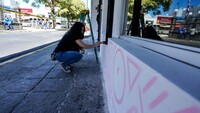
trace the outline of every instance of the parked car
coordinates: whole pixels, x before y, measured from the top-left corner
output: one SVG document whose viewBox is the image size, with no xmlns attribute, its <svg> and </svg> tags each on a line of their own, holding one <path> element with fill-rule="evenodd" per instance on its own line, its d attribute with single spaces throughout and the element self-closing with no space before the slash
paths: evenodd
<svg viewBox="0 0 200 113">
<path fill-rule="evenodd" d="M 56 24 L 55 29 L 58 30 L 66 30 L 67 29 L 67 25 Z"/>
</svg>

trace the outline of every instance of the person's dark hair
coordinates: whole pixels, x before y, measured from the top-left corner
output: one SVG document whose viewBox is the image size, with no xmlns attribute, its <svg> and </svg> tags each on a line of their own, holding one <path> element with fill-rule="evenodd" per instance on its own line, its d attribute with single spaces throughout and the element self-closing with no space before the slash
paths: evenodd
<svg viewBox="0 0 200 113">
<path fill-rule="evenodd" d="M 155 29 L 151 26 L 147 26 L 149 27 L 145 27 L 142 32 L 142 37 L 145 38 L 157 40 L 160 40 L 161 42 L 162 39 L 157 33 Z"/>
<path fill-rule="evenodd" d="M 85 32 L 85 27 L 83 23 L 79 22 L 75 22 L 74 24 L 67 33 L 69 35 L 75 37 L 81 37 L 83 39 L 84 38 L 84 34 L 82 34 L 82 29 L 83 27 Z"/>
</svg>

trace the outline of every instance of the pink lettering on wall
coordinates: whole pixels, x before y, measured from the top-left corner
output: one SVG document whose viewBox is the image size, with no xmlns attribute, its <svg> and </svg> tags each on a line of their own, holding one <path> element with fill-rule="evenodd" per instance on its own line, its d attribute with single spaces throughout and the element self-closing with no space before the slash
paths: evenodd
<svg viewBox="0 0 200 113">
<path fill-rule="evenodd" d="M 138 89 L 140 101 L 140 105 L 141 113 L 143 113 L 143 102 L 142 98 L 141 89 L 139 87 Z"/>
<path fill-rule="evenodd" d="M 127 112 L 128 113 L 138 113 L 136 106 L 132 106 Z"/>
<path fill-rule="evenodd" d="M 132 89 L 138 78 L 141 72 L 141 70 L 137 63 L 136 63 L 129 58 L 127 58 L 127 62 L 128 72 L 129 86 L 129 91 L 132 91 Z M 133 78 L 130 77 L 134 76 L 133 77 Z"/>
<path fill-rule="evenodd" d="M 193 107 L 185 108 L 176 112 L 173 113 L 200 113 L 200 108 L 196 106 L 191 106 Z"/>
<path fill-rule="evenodd" d="M 121 49 L 117 49 L 116 54 L 115 52 L 114 63 L 113 68 L 114 86 L 113 84 L 114 88 L 114 95 L 117 103 L 120 104 L 123 102 L 125 90 L 126 81 L 124 80 L 126 80 L 126 76 L 124 75 L 126 75 L 124 58 L 123 51 L 122 53 Z M 116 90 L 120 90 L 121 94 L 118 93 L 117 95 Z M 123 82 L 120 82 L 121 81 Z"/>
<path fill-rule="evenodd" d="M 144 93 L 148 91 L 148 88 L 149 90 L 151 86 L 152 87 L 155 82 L 156 82 L 157 78 L 155 75 L 145 86 L 142 90 L 142 93 Z"/>
<path fill-rule="evenodd" d="M 186 93 L 181 90 L 174 92 L 179 88 L 174 85 L 171 85 L 170 81 L 165 80 L 160 74 L 149 67 L 141 61 L 135 57 L 129 54 L 123 49 L 118 46 L 114 42 L 110 41 L 108 46 L 106 48 L 106 53 L 104 61 L 104 66 L 103 71 L 107 95 L 109 107 L 111 113 L 160 113 L 163 109 L 163 113 L 200 113 L 200 109 L 199 106 L 191 105 L 192 98 L 186 95 Z M 168 108 L 162 106 L 170 106 L 175 103 L 173 102 L 177 103 L 181 103 L 181 104 L 177 104 L 177 107 L 173 107 L 173 109 L 169 109 L 170 112 L 167 112 Z M 180 98 L 174 101 L 174 96 L 178 96 L 176 95 L 180 96 L 187 97 L 187 99 L 183 98 L 183 101 Z M 190 100 L 190 103 L 185 103 L 182 105 L 182 102 Z M 182 109 L 177 111 L 177 108 L 182 108 Z M 191 106 L 193 107 L 187 107 Z M 169 88 L 174 88 L 172 89 Z"/>
<path fill-rule="evenodd" d="M 168 97 L 168 93 L 169 92 L 165 91 L 163 92 L 159 95 L 150 103 L 149 108 L 149 109 L 153 109 L 154 108 L 160 104 L 161 104 L 162 100 L 163 102 L 165 98 L 166 99 Z"/>
</svg>

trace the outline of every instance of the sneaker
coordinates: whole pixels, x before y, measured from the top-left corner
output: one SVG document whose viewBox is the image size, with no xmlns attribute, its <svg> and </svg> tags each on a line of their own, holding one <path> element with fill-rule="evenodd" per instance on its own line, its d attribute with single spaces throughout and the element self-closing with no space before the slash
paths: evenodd
<svg viewBox="0 0 200 113">
<path fill-rule="evenodd" d="M 71 72 L 71 66 L 67 65 L 69 66 L 65 66 L 62 62 L 61 66 L 64 72 L 69 73 Z"/>
<path fill-rule="evenodd" d="M 56 60 L 56 55 L 54 51 L 52 54 L 51 52 L 51 60 L 54 61 Z"/>
<path fill-rule="evenodd" d="M 71 64 L 67 65 L 70 66 L 71 71 L 73 69 L 73 65 Z"/>
</svg>

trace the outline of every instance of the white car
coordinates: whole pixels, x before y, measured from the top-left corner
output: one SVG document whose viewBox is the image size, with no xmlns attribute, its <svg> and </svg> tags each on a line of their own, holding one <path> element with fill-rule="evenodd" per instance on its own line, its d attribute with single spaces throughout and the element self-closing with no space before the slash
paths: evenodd
<svg viewBox="0 0 200 113">
<path fill-rule="evenodd" d="M 66 30 L 67 26 L 65 25 L 56 24 L 56 25 L 55 29 L 60 30 Z"/>
<path fill-rule="evenodd" d="M 23 22 L 22 25 L 24 27 L 31 27 L 31 23 L 27 23 Z"/>
</svg>

